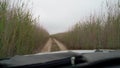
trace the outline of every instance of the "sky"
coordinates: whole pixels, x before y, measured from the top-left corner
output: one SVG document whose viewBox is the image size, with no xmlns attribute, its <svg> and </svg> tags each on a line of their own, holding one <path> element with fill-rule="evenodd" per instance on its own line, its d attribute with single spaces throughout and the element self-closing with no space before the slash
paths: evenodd
<svg viewBox="0 0 120 68">
<path fill-rule="evenodd" d="M 53 34 L 63 32 L 68 30 L 79 21 L 81 20 L 87 16 L 88 16 L 92 13 L 100 11 L 103 4 L 104 2 L 105 4 L 106 0 L 28 0 L 28 1 L 26 0 L 27 3 L 29 1 L 30 2 L 28 6 L 32 9 L 32 12 L 34 17 L 38 17 L 39 15 L 40 19 L 39 21 L 42 26 L 51 34 Z"/>
</svg>

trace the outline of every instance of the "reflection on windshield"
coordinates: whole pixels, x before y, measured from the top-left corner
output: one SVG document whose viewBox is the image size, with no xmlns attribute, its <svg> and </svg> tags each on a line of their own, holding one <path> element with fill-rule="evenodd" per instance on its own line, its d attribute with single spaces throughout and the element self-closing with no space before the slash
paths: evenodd
<svg viewBox="0 0 120 68">
<path fill-rule="evenodd" d="M 72 26 L 66 31 L 63 30 L 63 32 L 56 33 L 52 33 L 52 35 L 48 30 L 48 29 L 43 26 L 42 25 L 40 19 L 39 21 L 39 17 L 35 18 L 32 13 L 30 9 L 26 7 L 26 3 L 19 1 L 14 3 L 12 0 L 11 1 L 5 0 L 0 0 L 0 58 L 10 57 L 16 55 L 22 55 L 39 53 L 44 52 L 42 53 L 49 52 L 59 51 L 70 50 L 84 50 L 103 49 L 120 49 L 120 1 L 115 1 L 109 0 L 111 1 L 105 1 L 107 2 L 103 4 L 107 6 L 101 7 L 98 8 L 103 8 L 104 10 L 101 9 L 100 11 L 93 14 L 93 13 L 90 14 L 82 20 L 82 19 L 77 22 L 78 23 L 75 22 L 73 26 Z M 53 29 L 55 30 L 59 29 L 57 27 Z M 51 26 L 57 26 L 52 23 L 53 25 Z M 63 25 L 65 24 L 66 25 L 68 24 L 62 23 Z M 60 25 L 61 29 L 63 28 Z M 60 7 L 61 6 L 57 7 L 60 8 Z M 43 24 L 45 22 L 44 20 Z"/>
</svg>

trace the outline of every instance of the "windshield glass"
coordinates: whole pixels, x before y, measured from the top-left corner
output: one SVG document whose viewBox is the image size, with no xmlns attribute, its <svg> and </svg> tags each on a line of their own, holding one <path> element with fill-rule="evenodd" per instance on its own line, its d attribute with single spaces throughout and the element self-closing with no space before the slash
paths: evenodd
<svg viewBox="0 0 120 68">
<path fill-rule="evenodd" d="M 40 53 L 45 53 L 58 51 L 79 50 L 85 50 L 104 49 L 115 50 L 120 49 L 120 1 L 118 0 L 0 0 L 0 58 L 12 57 L 16 55 L 26 55 Z"/>
</svg>

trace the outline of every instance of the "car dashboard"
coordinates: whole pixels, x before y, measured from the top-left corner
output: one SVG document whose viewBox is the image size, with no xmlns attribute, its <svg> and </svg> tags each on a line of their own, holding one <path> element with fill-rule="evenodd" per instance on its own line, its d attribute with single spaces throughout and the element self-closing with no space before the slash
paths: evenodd
<svg viewBox="0 0 120 68">
<path fill-rule="evenodd" d="M 120 51 L 118 50 L 116 51 L 96 51 L 88 53 L 87 52 L 85 53 L 80 53 L 72 51 L 61 52 L 53 53 L 38 54 L 30 55 L 22 55 L 24 56 L 20 55 L 22 56 L 18 55 L 10 58 L 1 59 L 0 62 L 0 68 L 53 68 L 51 67 L 58 68 L 120 68 Z"/>
</svg>

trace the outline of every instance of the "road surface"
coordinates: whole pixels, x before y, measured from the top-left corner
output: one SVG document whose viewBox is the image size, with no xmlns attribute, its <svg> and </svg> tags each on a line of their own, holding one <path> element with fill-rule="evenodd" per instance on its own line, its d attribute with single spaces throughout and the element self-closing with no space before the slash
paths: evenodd
<svg viewBox="0 0 120 68">
<path fill-rule="evenodd" d="M 52 43 L 52 39 L 50 37 L 49 39 L 41 51 L 42 52 L 50 52 L 51 50 Z"/>
<path fill-rule="evenodd" d="M 67 50 L 67 49 L 64 44 L 63 44 L 57 40 L 55 38 L 54 40 L 60 49 L 61 50 Z"/>
<path fill-rule="evenodd" d="M 42 52 L 51 52 L 51 49 L 53 45 L 52 43 L 55 42 L 56 43 L 60 50 L 60 51 L 67 50 L 67 49 L 64 44 L 63 44 L 57 40 L 55 39 L 49 38 L 49 39 L 41 51 Z"/>
</svg>

